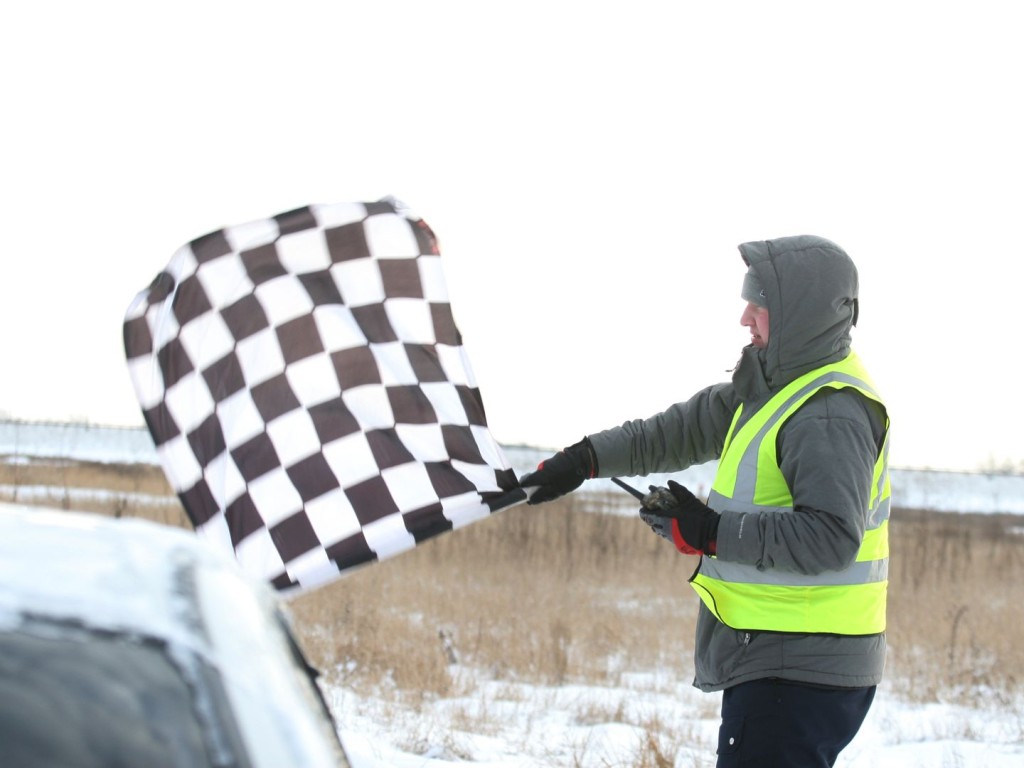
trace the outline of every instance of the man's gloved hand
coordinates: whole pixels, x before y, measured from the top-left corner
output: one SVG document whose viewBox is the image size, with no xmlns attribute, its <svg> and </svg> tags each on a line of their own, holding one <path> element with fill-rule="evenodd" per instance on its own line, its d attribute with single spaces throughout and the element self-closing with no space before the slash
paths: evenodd
<svg viewBox="0 0 1024 768">
<path fill-rule="evenodd" d="M 717 533 L 721 516 L 698 499 L 687 488 L 670 479 L 667 487 L 678 503 L 662 513 L 671 517 L 681 539 L 694 550 L 713 555 L 716 550 Z"/>
<path fill-rule="evenodd" d="M 688 554 L 715 554 L 717 532 L 720 515 L 698 500 L 688 489 L 670 479 L 667 491 L 651 486 L 651 493 L 645 496 L 644 505 L 640 511 L 640 518 L 651 527 L 654 532 L 672 542 L 681 553 Z"/>
<path fill-rule="evenodd" d="M 585 438 L 579 442 L 564 449 L 540 463 L 536 471 L 527 474 L 520 478 L 520 486 L 537 488 L 529 498 L 527 504 L 534 505 L 553 500 L 578 488 L 584 480 L 595 477 L 598 471 L 596 456 L 588 439 Z"/>
</svg>

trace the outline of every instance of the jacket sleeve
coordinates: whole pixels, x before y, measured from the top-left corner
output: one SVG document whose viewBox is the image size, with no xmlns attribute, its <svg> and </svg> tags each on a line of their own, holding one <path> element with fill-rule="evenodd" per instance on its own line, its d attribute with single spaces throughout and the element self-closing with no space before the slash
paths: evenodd
<svg viewBox="0 0 1024 768">
<path fill-rule="evenodd" d="M 689 399 L 647 419 L 638 419 L 588 436 L 596 454 L 599 477 L 635 476 L 678 471 L 719 457 L 734 413 L 739 403 L 731 383 L 723 383 L 703 389 Z"/>
<path fill-rule="evenodd" d="M 767 510 L 754 513 L 738 513 L 723 509 L 718 532 L 717 556 L 725 560 L 755 565 L 760 569 L 773 569 L 810 574 L 843 569 L 852 563 L 858 553 L 865 529 L 874 467 L 884 434 L 884 413 L 878 405 L 852 390 L 823 391 L 807 402 L 784 426 L 777 443 L 781 468 L 794 500 L 794 512 Z"/>
</svg>

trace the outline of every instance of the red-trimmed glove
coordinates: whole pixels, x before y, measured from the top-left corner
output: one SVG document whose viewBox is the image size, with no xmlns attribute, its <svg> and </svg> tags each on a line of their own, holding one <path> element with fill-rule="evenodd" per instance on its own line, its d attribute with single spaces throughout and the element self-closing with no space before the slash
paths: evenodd
<svg viewBox="0 0 1024 768">
<path fill-rule="evenodd" d="M 672 480 L 668 480 L 668 487 L 678 504 L 665 512 L 674 519 L 674 527 L 682 541 L 695 550 L 709 554 L 716 554 L 717 533 L 721 515 L 696 498 L 687 488 Z"/>
<path fill-rule="evenodd" d="M 538 488 L 530 496 L 527 503 L 533 505 L 553 500 L 573 491 L 581 485 L 585 479 L 594 478 L 597 474 L 597 459 L 589 440 L 585 438 L 579 442 L 540 462 L 536 471 L 524 475 L 520 480 L 520 486 Z"/>
</svg>

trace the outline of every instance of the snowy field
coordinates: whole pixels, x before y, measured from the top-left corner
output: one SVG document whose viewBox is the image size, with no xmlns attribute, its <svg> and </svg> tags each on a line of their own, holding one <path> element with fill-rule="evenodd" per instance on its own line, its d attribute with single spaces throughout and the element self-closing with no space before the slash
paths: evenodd
<svg viewBox="0 0 1024 768">
<path fill-rule="evenodd" d="M 636 766 L 654 722 L 666 736 L 658 745 L 669 761 L 642 763 L 683 768 L 713 766 L 720 695 L 702 694 L 689 685 L 689 671 L 682 663 L 678 669 L 636 670 L 623 676 L 618 687 L 568 685 L 549 687 L 495 681 L 479 670 L 453 666 L 454 690 L 466 693 L 405 708 L 391 696 L 358 696 L 340 687 L 328 686 L 326 693 L 354 768 L 439 768 L 471 765 L 483 768 L 530 768 L 568 766 L 603 768 Z M 861 768 L 929 768 L 1024 765 L 1024 693 L 1018 695 L 1017 705 L 965 708 L 945 703 L 919 704 L 901 701 L 883 682 L 865 725 L 836 765 Z M 0 456 L 16 462 L 30 456 L 118 462 L 153 462 L 156 456 L 144 430 L 0 423 Z M 1024 513 L 1024 478 L 907 470 L 894 471 L 894 496 L 899 506 L 949 511 Z M 534 466 L 539 455 L 530 449 L 510 448 L 507 452 L 518 473 Z M 711 469 L 706 467 L 684 472 L 683 479 L 695 488 L 710 484 Z"/>
<path fill-rule="evenodd" d="M 334 690 L 327 693 L 353 768 L 453 768 L 469 764 L 483 768 L 539 768 L 543 766 L 626 768 L 636 765 L 647 735 L 646 729 L 622 722 L 657 716 L 674 742 L 685 741 L 687 745 L 667 755 L 673 768 L 714 766 L 720 695 L 700 694 L 684 680 L 637 674 L 628 687 L 612 689 L 568 685 L 554 688 L 493 683 L 481 685 L 471 698 L 439 700 L 427 713 L 410 713 Z M 979 768 L 1024 766 L 1024 725 L 1021 711 L 967 709 L 942 704 L 912 705 L 896 700 L 882 684 L 863 728 L 835 765 L 847 768 Z M 488 726 L 485 733 L 469 732 L 459 725 L 486 708 L 488 722 L 501 721 L 501 727 Z M 616 713 L 615 721 L 595 722 L 578 718 L 581 710 Z"/>
</svg>

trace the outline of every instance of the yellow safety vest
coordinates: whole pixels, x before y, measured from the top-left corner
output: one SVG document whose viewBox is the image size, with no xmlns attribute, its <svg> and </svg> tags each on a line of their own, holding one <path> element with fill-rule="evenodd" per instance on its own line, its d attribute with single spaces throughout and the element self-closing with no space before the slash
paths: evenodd
<svg viewBox="0 0 1024 768">
<path fill-rule="evenodd" d="M 704 556 L 690 583 L 714 616 L 734 629 L 850 635 L 874 635 L 885 631 L 888 563 L 888 527 L 890 500 L 888 469 L 888 419 L 883 447 L 875 464 L 865 534 L 855 562 L 843 570 L 811 575 L 758 569 L 754 566 L 722 561 L 716 557 Z M 842 361 L 813 370 L 787 385 L 737 430 L 742 407 L 738 409 L 728 432 L 708 503 L 712 509 L 751 513 L 767 510 L 793 512 L 793 500 L 778 463 L 775 439 L 786 420 L 821 388 L 854 388 L 881 405 L 882 401 L 858 357 L 853 352 Z"/>
</svg>

